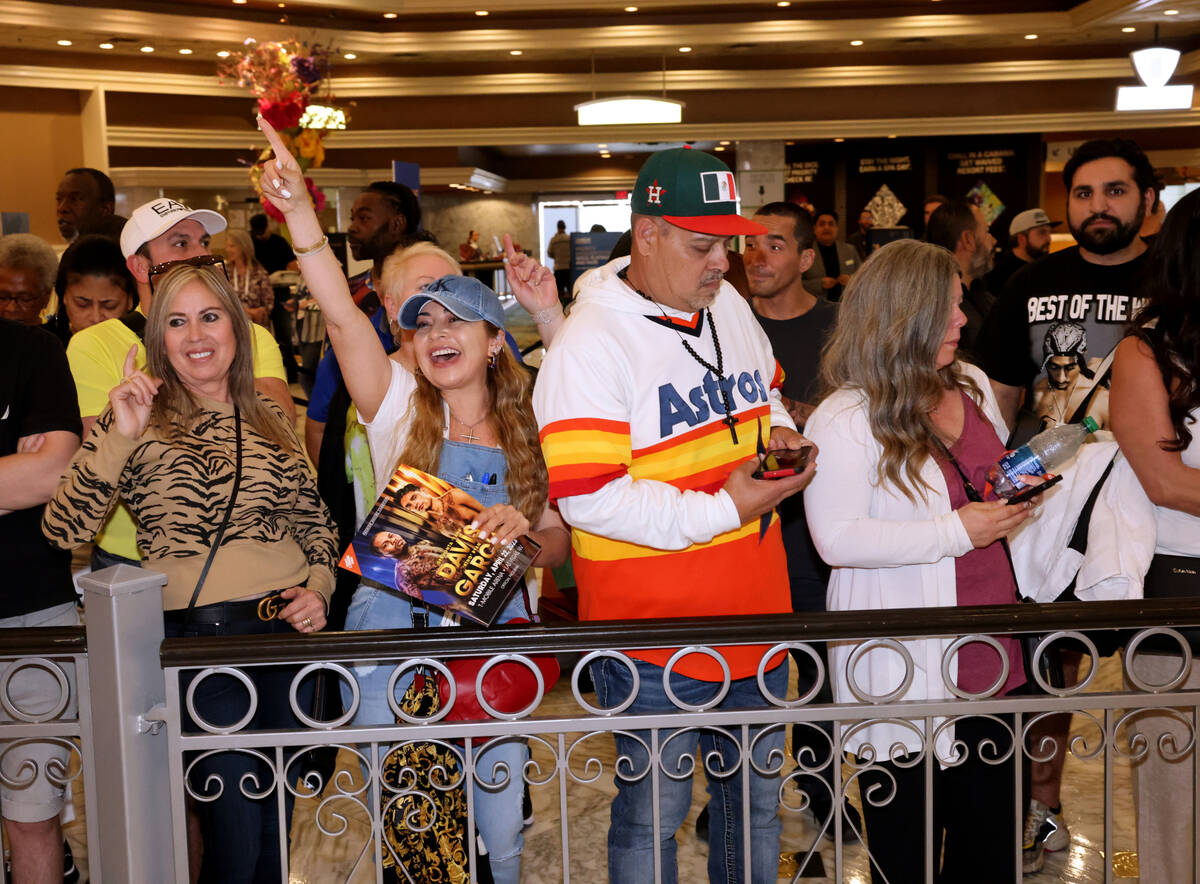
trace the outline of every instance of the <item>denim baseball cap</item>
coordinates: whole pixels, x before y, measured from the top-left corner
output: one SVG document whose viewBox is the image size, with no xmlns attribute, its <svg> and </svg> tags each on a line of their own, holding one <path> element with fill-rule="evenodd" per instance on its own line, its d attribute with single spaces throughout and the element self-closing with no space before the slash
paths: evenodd
<svg viewBox="0 0 1200 884">
<path fill-rule="evenodd" d="M 502 330 L 505 326 L 503 310 L 498 297 L 492 289 L 470 276 L 446 275 L 422 287 L 420 291 L 408 297 L 401 306 L 398 319 L 401 327 L 408 329 L 416 328 L 418 314 L 427 301 L 434 300 L 461 319 L 468 321 L 485 321 Z"/>
<path fill-rule="evenodd" d="M 636 214 L 662 217 L 671 224 L 689 231 L 715 235 L 761 235 L 766 233 L 766 227 L 741 216 L 735 175 L 721 160 L 702 151 L 688 148 L 675 148 L 656 152 L 647 160 L 640 171 L 631 199 L 631 211 Z"/>
</svg>

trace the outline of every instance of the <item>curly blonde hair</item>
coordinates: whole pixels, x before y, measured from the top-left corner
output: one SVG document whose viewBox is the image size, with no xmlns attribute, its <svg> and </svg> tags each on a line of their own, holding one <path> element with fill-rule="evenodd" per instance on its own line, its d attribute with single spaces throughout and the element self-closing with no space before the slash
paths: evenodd
<svg viewBox="0 0 1200 884">
<path fill-rule="evenodd" d="M 874 436 L 884 450 L 877 468 L 877 480 L 895 485 L 910 501 L 924 496 L 928 485 L 919 475 L 926 458 L 941 453 L 930 414 L 947 389 L 962 388 L 979 404 L 983 396 L 973 381 L 963 373 L 957 361 L 940 370 L 936 368 L 938 351 L 943 343 L 954 304 L 950 286 L 959 278 L 959 268 L 952 254 L 944 248 L 917 240 L 899 240 L 884 246 L 871 255 L 852 277 L 842 297 L 837 323 L 823 351 L 821 375 L 826 393 L 845 388 L 861 391 L 866 400 L 869 423 Z"/>
</svg>

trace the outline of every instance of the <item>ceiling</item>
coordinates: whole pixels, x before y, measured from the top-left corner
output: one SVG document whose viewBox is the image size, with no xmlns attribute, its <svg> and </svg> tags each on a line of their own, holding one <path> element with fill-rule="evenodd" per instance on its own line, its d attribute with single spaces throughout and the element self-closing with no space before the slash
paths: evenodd
<svg viewBox="0 0 1200 884">
<path fill-rule="evenodd" d="M 0 0 L 0 83 L 10 87 L 103 93 L 102 133 L 112 165 L 136 170 L 165 165 L 229 169 L 257 143 L 248 93 L 217 79 L 218 51 L 236 51 L 245 39 L 293 39 L 334 49 L 333 91 L 350 113 L 351 129 L 329 138 L 329 165 L 349 171 L 380 168 L 391 158 L 417 160 L 425 167 L 486 168 L 498 176 L 558 185 L 573 177 L 616 181 L 650 143 L 791 139 L 795 140 L 995 132 L 1081 132 L 1137 128 L 1151 138 L 1165 130 L 1199 126 L 1195 111 L 1115 115 L 1115 86 L 1135 83 L 1127 53 L 1158 40 L 1185 53 L 1174 80 L 1192 82 L 1200 71 L 1200 0 L 794 0 L 790 3 L 644 0 L 601 2 L 594 0 L 246 0 L 102 3 Z M 575 126 L 572 106 L 595 95 L 662 94 L 687 102 L 681 126 L 602 127 L 594 131 Z M 609 144 L 612 160 L 600 160 L 597 145 Z"/>
</svg>

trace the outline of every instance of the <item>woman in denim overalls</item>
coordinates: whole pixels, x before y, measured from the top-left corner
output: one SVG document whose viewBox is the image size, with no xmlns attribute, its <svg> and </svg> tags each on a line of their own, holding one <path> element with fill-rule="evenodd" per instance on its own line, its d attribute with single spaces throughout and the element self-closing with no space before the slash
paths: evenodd
<svg viewBox="0 0 1200 884">
<path fill-rule="evenodd" d="M 400 326 L 414 330 L 410 368 L 387 355 L 370 321 L 354 304 L 338 261 L 327 247 L 298 166 L 268 124 L 259 122 L 276 152 L 262 178 L 264 195 L 285 214 L 307 286 L 319 303 L 344 378 L 368 438 L 376 489 L 385 486 L 398 462 L 434 473 L 475 497 L 485 508 L 474 520 L 481 534 L 502 543 L 528 533 L 542 546 L 536 565 L 552 566 L 566 559 L 570 538 L 559 516 L 547 506 L 547 475 L 538 444 L 527 375 L 505 346 L 504 315 L 497 294 L 471 277 L 463 277 L 450 256 L 424 243 L 414 247 L 410 261 L 401 252 L 384 267 L 384 303 L 390 317 L 405 294 L 398 318 Z M 482 750 L 475 760 L 478 774 L 473 786 L 476 824 L 487 850 L 496 884 L 517 884 L 520 875 L 522 771 L 529 750 L 522 742 L 499 742 Z M 517 295 L 548 337 L 562 320 L 552 273 L 510 249 L 509 278 Z M 365 581 L 356 592 L 347 616 L 347 629 L 412 628 L 415 609 L 407 595 Z M 357 670 L 361 699 L 354 724 L 386 724 L 395 720 L 386 696 L 390 667 L 362 667 Z M 524 592 L 515 594 L 498 621 L 530 616 Z M 449 625 L 444 617 L 429 611 L 428 626 Z M 483 787 L 507 779 L 507 784 L 497 792 Z"/>
</svg>

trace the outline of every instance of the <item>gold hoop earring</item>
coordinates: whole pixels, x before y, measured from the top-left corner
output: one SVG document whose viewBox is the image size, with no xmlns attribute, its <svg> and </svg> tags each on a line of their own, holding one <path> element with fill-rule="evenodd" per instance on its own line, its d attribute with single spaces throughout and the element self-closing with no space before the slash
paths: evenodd
<svg viewBox="0 0 1200 884">
<path fill-rule="evenodd" d="M 493 369 L 496 367 L 498 358 L 498 353 L 491 353 L 489 358 L 488 365 L 488 369 Z"/>
</svg>

